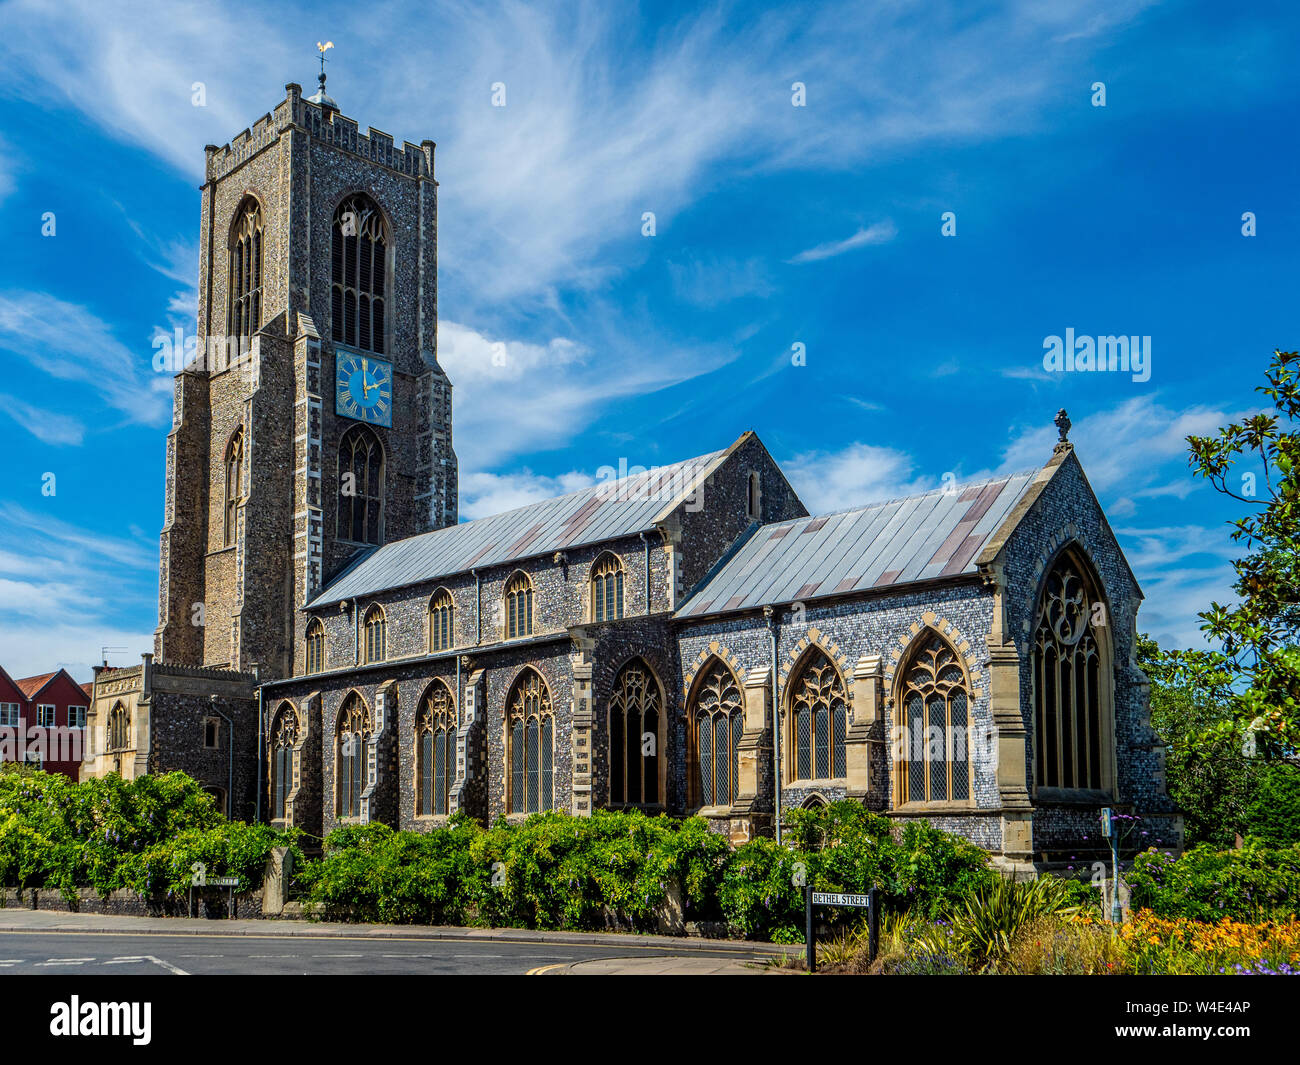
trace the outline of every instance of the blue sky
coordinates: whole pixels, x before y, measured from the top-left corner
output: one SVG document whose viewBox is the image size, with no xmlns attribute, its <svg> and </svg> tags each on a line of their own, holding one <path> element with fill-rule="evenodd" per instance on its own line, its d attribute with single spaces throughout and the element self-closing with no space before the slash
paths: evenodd
<svg viewBox="0 0 1300 1065">
<path fill-rule="evenodd" d="M 721 447 L 754 428 L 816 512 L 1046 461 L 1057 408 L 1068 407 L 1078 453 L 1147 594 L 1138 623 L 1170 645 L 1198 641 L 1197 611 L 1230 593 L 1229 506 L 1187 472 L 1183 438 L 1259 408 L 1254 389 L 1274 347 L 1296 348 L 1296 250 L 1300 245 L 1297 13 L 1285 4 L 1051 2 L 689 5 L 9 3 L 0 4 L 0 369 L 0 425 L 8 459 L 0 476 L 0 662 L 17 676 L 65 665 L 84 678 L 106 644 L 120 665 L 151 649 L 170 381 L 151 370 L 155 334 L 193 328 L 203 144 L 223 144 L 280 100 L 286 81 L 314 90 L 316 40 L 332 39 L 329 88 L 346 115 L 405 140 L 435 139 L 440 190 L 440 356 L 453 381 L 463 517 L 475 517 L 593 482 L 601 466 L 665 463 Z M 1043 339 L 1066 332 L 1151 336 L 1151 376 L 1044 372 Z M 792 106 L 792 83 L 806 85 L 806 107 Z M 956 236 L 940 235 L 946 211 L 956 213 Z M 506 84 L 506 107 L 491 106 L 495 82 Z M 41 236 L 43 214 L 55 212 L 56 235 Z M 1241 234 L 1246 211 L 1257 216 L 1257 236 Z M 1106 107 L 1093 106 L 1093 83 L 1105 83 Z M 645 211 L 655 212 L 655 235 L 642 236 Z"/>
</svg>

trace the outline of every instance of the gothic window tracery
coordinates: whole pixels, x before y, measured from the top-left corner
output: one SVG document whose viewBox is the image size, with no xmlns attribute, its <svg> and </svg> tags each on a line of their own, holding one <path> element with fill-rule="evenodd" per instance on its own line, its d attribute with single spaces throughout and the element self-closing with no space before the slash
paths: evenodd
<svg viewBox="0 0 1300 1065">
<path fill-rule="evenodd" d="M 609 740 L 610 804 L 615 805 L 655 805 L 661 803 L 659 774 L 662 712 L 662 700 L 658 683 L 652 671 L 641 659 L 635 659 L 622 668 L 615 680 L 609 708 Z"/>
<path fill-rule="evenodd" d="M 252 336 L 260 326 L 263 277 L 263 226 L 261 205 L 250 196 L 241 205 L 231 230 L 229 249 L 229 300 L 228 333 L 241 354 L 247 350 Z"/>
<path fill-rule="evenodd" d="M 336 739 L 337 753 L 336 762 L 337 766 L 336 809 L 338 818 L 355 818 L 360 816 L 362 792 L 366 782 L 366 749 L 372 726 L 368 709 L 357 693 L 350 693 L 340 712 Z"/>
<path fill-rule="evenodd" d="M 339 446 L 339 488 L 337 518 L 337 534 L 340 539 L 356 543 L 377 545 L 383 543 L 383 518 L 385 463 L 383 446 L 373 429 L 364 425 L 354 425 L 344 433 Z"/>
<path fill-rule="evenodd" d="M 509 776 L 509 809 L 512 814 L 529 814 L 552 809 L 554 805 L 554 781 L 553 760 L 554 718 L 549 690 L 544 680 L 535 670 L 527 668 L 515 682 L 507 701 L 507 761 Z"/>
<path fill-rule="evenodd" d="M 293 768 L 294 748 L 298 740 L 298 716 L 291 706 L 286 705 L 280 709 L 272 730 L 272 819 L 283 820 L 286 815 L 288 798 L 293 786 Z"/>
<path fill-rule="evenodd" d="M 953 648 L 938 633 L 930 633 L 916 647 L 903 674 L 904 680 L 901 704 L 903 731 L 897 751 L 898 802 L 968 802 L 971 797 L 971 778 L 969 712 L 970 696 L 964 671 Z"/>
<path fill-rule="evenodd" d="M 1105 648 L 1092 624 L 1099 599 L 1085 568 L 1067 551 L 1062 553 L 1047 575 L 1039 601 L 1032 650 L 1032 671 L 1036 724 L 1035 749 L 1035 780 L 1040 787 L 1076 789 L 1101 789 L 1109 785 L 1108 728 L 1104 715 L 1110 704 L 1109 691 L 1110 668 Z"/>
<path fill-rule="evenodd" d="M 838 671 L 829 658 L 819 650 L 813 650 L 807 656 L 791 685 L 791 694 L 794 762 L 792 780 L 844 778 L 847 774 L 846 738 L 848 713 L 845 687 Z"/>
<path fill-rule="evenodd" d="M 738 747 L 743 731 L 743 704 L 740 690 L 732 671 L 716 660 L 697 685 L 692 701 L 689 730 L 692 741 L 692 760 L 695 770 L 692 783 L 694 805 L 703 807 L 728 806 L 737 798 L 739 779 Z"/>
<path fill-rule="evenodd" d="M 601 622 L 622 618 L 624 614 L 624 568 L 622 562 L 616 555 L 607 552 L 600 557 L 592 567 L 591 587 L 592 613 L 592 621 Z"/>
<path fill-rule="evenodd" d="M 451 693 L 445 683 L 436 680 L 421 701 L 416 718 L 417 790 L 416 814 L 420 816 L 440 816 L 450 813 L 450 785 L 455 776 L 456 715 Z"/>
<path fill-rule="evenodd" d="M 337 208 L 332 229 L 332 270 L 331 303 L 333 340 L 351 347 L 380 354 L 385 353 L 385 304 L 388 239 L 385 223 L 379 209 L 368 197 L 358 194 L 348 198 Z"/>
</svg>

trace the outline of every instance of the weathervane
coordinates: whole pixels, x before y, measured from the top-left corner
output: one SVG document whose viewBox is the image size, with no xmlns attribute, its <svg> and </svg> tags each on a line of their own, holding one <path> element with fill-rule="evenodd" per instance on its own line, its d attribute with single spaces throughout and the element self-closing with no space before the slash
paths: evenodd
<svg viewBox="0 0 1300 1065">
<path fill-rule="evenodd" d="M 320 55 L 321 71 L 319 75 L 319 81 L 323 93 L 326 80 L 325 66 L 326 62 L 325 52 L 335 46 L 332 41 L 322 43 L 318 41 L 317 46 Z"/>
</svg>

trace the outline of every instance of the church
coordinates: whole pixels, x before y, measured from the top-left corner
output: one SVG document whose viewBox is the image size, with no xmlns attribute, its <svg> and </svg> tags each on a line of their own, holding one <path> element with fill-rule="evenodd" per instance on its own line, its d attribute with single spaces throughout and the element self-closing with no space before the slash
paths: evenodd
<svg viewBox="0 0 1300 1065">
<path fill-rule="evenodd" d="M 324 86 L 309 98 L 291 83 L 282 102 L 223 147 L 207 146 L 201 212 L 198 337 L 202 356 L 176 374 L 166 473 L 155 650 L 136 668 L 96 670 L 83 776 L 185 770 L 203 781 L 230 815 L 323 834 L 340 825 L 376 822 L 427 832 L 460 811 L 486 823 L 555 809 L 582 816 L 602 807 L 701 817 L 735 841 L 773 833 L 783 811 L 847 798 L 902 822 L 921 818 L 985 847 L 1004 868 L 1044 867 L 1096 849 L 1101 807 L 1140 815 L 1151 837 L 1176 847 L 1182 823 L 1163 786 L 1163 744 L 1148 722 L 1148 683 L 1134 661 L 1140 589 L 1068 440 L 1069 418 L 1058 413 L 1059 441 L 1036 469 L 811 516 L 756 433 L 716 442 L 717 450 L 490 517 L 459 523 L 451 384 L 437 358 L 437 189 L 434 142 L 402 143 L 344 117 Z"/>
</svg>

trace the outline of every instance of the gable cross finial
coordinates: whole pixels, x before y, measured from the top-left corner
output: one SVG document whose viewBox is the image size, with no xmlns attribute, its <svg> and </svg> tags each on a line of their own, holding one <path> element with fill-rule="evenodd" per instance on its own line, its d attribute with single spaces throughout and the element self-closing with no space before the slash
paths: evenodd
<svg viewBox="0 0 1300 1065">
<path fill-rule="evenodd" d="M 1072 445 L 1068 440 L 1068 434 L 1072 424 L 1064 407 L 1057 411 L 1054 422 L 1059 432 L 1059 439 L 1053 451 L 1059 451 L 1071 449 Z"/>
</svg>

